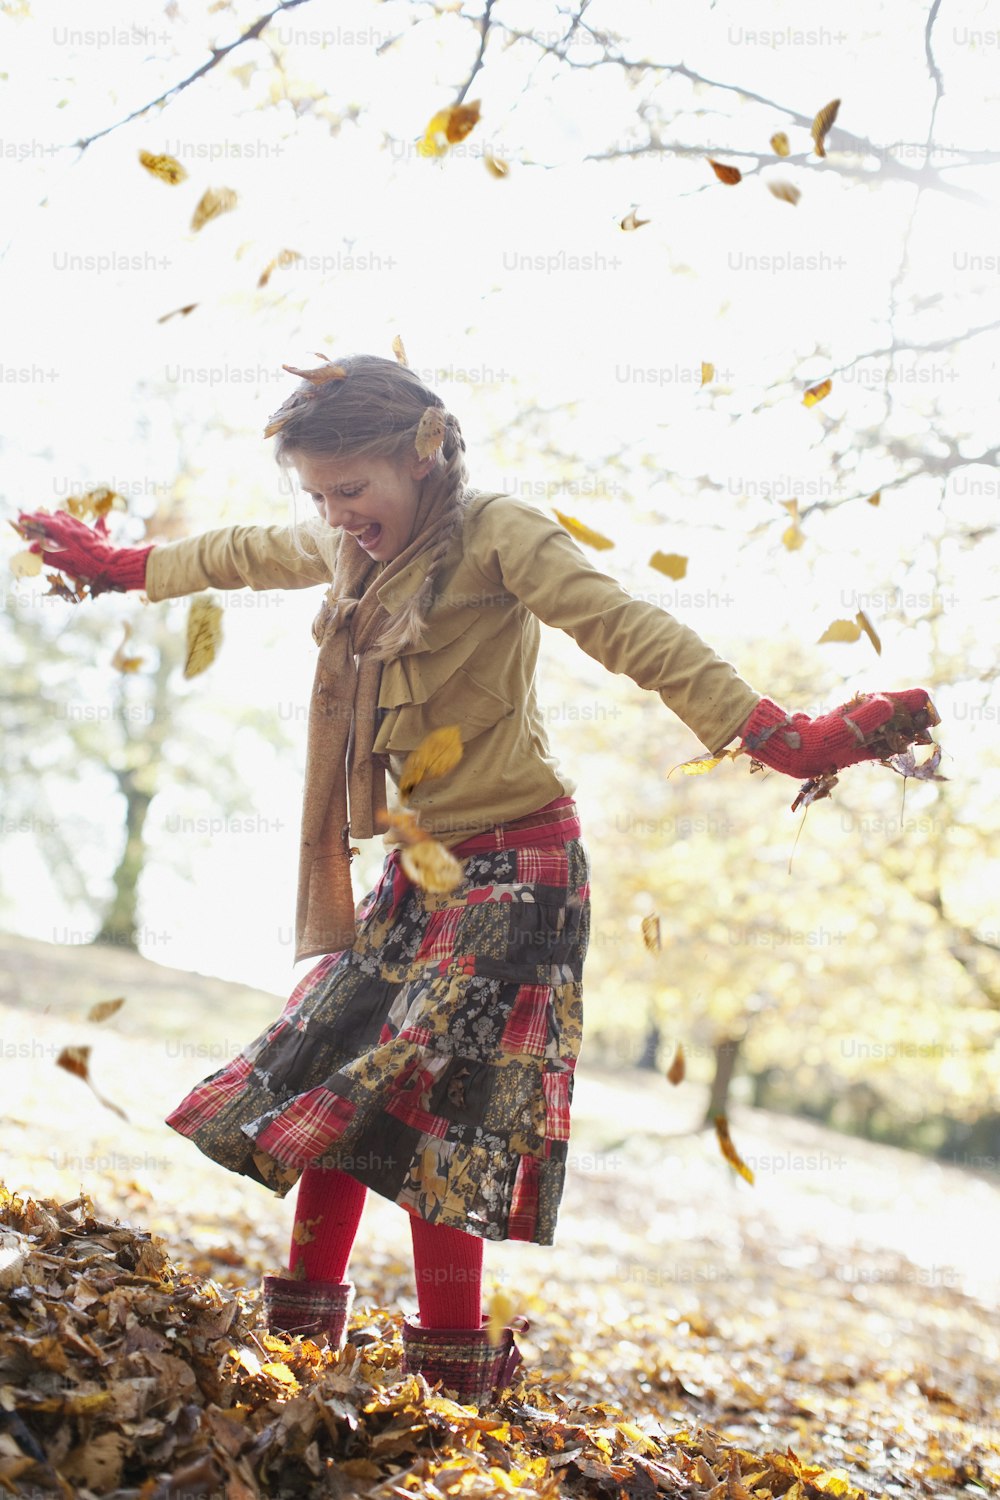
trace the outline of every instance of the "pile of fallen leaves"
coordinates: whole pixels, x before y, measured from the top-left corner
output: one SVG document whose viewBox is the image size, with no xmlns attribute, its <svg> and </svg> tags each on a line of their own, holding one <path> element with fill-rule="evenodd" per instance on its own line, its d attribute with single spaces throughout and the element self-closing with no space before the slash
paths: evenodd
<svg viewBox="0 0 1000 1500">
<path fill-rule="evenodd" d="M 126 1225 L 100 1222 L 86 1196 L 62 1205 L 13 1195 L 0 1185 L 0 1487 L 10 1495 L 93 1495 L 163 1500 L 270 1495 L 461 1496 L 655 1495 L 684 1493 L 698 1500 L 810 1500 L 819 1496 L 859 1496 L 844 1472 L 803 1464 L 791 1450 L 754 1455 L 705 1428 L 668 1433 L 649 1416 L 636 1423 L 610 1402 L 581 1407 L 547 1389 L 544 1370 L 523 1374 L 496 1407 L 478 1411 L 432 1391 L 420 1376 L 400 1376 L 399 1314 L 367 1310 L 354 1315 L 348 1347 L 340 1354 L 307 1340 L 271 1336 L 258 1322 L 256 1298 L 174 1266 L 159 1239 Z"/>
</svg>

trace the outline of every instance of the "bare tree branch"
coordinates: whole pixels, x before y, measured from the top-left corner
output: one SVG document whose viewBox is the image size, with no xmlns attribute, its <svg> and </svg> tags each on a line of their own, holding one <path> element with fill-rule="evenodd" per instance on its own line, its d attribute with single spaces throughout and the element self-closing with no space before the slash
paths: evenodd
<svg viewBox="0 0 1000 1500">
<path fill-rule="evenodd" d="M 485 5 L 482 17 L 477 24 L 480 34 L 480 44 L 478 54 L 468 78 L 456 98 L 456 103 L 461 104 L 465 99 L 475 78 L 483 66 L 487 39 L 491 23 L 491 13 L 496 0 L 485 0 Z"/>
<path fill-rule="evenodd" d="M 250 28 L 231 43 L 221 48 L 213 48 L 209 59 L 185 79 L 174 85 L 159 96 L 114 124 L 74 143 L 81 151 L 97 140 L 126 124 L 144 115 L 205 75 L 234 50 L 248 41 L 257 39 L 276 14 L 307 2 L 307 0 L 281 0 L 272 10 L 259 18 Z"/>
</svg>

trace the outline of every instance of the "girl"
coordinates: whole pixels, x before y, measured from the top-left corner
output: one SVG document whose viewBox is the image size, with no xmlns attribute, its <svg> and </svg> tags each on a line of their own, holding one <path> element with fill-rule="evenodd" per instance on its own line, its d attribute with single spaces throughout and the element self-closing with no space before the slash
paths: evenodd
<svg viewBox="0 0 1000 1500">
<path fill-rule="evenodd" d="M 346 1270 L 368 1188 L 401 1205 L 410 1214 L 419 1319 L 403 1321 L 404 1367 L 479 1405 L 505 1387 L 519 1358 L 510 1326 L 493 1345 L 480 1305 L 485 1239 L 552 1243 L 565 1174 L 574 1070 L 581 1042 L 583 965 L 589 932 L 589 864 L 570 781 L 551 755 L 534 691 L 540 620 L 568 631 L 587 654 L 660 696 L 714 754 L 736 737 L 761 762 L 800 780 L 886 753 L 876 737 L 901 703 L 921 728 L 935 720 L 925 691 L 865 696 L 813 721 L 762 698 L 690 630 L 594 568 L 559 524 L 512 497 L 469 489 L 460 424 L 412 371 L 394 361 L 358 354 L 308 373 L 270 421 L 278 463 L 295 470 L 317 513 L 288 527 L 233 526 L 169 544 L 115 549 L 95 530 L 63 513 L 21 515 L 49 560 L 99 590 L 144 589 L 153 602 L 205 589 L 328 587 L 312 630 L 319 652 L 310 708 L 294 957 L 320 956 L 274 1023 L 238 1057 L 195 1087 L 167 1119 L 212 1159 L 285 1195 L 299 1181 L 288 1276 L 264 1278 L 264 1311 L 269 1328 L 344 1341 L 353 1291 Z M 437 896 L 409 882 L 391 838 L 378 884 L 355 906 L 350 879 L 351 842 L 387 829 L 385 771 L 397 785 L 405 757 L 434 729 L 459 726 L 463 757 L 448 774 L 421 782 L 408 799 L 422 826 L 463 861 L 462 885 Z"/>
</svg>

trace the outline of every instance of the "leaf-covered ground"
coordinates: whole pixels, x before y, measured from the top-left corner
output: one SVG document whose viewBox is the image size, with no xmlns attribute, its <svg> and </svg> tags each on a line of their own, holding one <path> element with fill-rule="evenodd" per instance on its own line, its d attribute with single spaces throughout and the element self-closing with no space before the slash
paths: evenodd
<svg viewBox="0 0 1000 1500">
<path fill-rule="evenodd" d="M 4 1172 L 10 1192 L 0 1213 L 7 1251 L 0 1330 L 0 1490 L 27 1495 L 90 1493 L 169 1497 L 325 1494 L 458 1496 L 472 1494 L 757 1496 L 981 1494 L 1000 1491 L 1000 1257 L 1000 1182 L 761 1112 L 733 1110 L 733 1136 L 758 1178 L 749 1188 L 721 1161 L 713 1134 L 691 1133 L 702 1102 L 698 1089 L 645 1075 L 582 1074 L 577 1090 L 570 1170 L 556 1247 L 487 1246 L 488 1285 L 508 1292 L 531 1320 L 520 1377 L 503 1403 L 477 1417 L 399 1376 L 399 1319 L 415 1305 L 405 1222 L 394 1206 L 370 1196 L 350 1273 L 359 1288 L 349 1353 L 338 1359 L 312 1346 L 265 1338 L 256 1307 L 261 1272 L 282 1269 L 293 1205 L 218 1170 L 162 1125 L 163 1109 L 281 1006 L 271 997 L 113 954 L 99 973 L 79 949 L 71 972 L 57 949 L 6 940 L 8 985 L 1 998 Z M 130 1116 L 123 1123 L 53 1060 L 62 1046 L 87 1044 L 96 1085 Z M 87 1005 L 122 994 L 127 1002 L 103 1027 L 84 1023 Z M 197 1034 L 200 1056 L 184 1052 L 168 1037 Z"/>
</svg>

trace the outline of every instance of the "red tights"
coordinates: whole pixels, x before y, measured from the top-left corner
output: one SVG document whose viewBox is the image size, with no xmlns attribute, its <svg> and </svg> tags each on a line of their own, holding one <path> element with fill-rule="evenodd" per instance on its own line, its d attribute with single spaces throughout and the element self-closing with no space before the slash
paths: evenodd
<svg viewBox="0 0 1000 1500">
<path fill-rule="evenodd" d="M 343 1282 L 368 1190 L 354 1178 L 338 1170 L 311 1164 L 303 1171 L 299 1184 L 289 1262 L 290 1271 L 312 1281 Z M 411 1213 L 410 1220 L 420 1325 L 430 1329 L 477 1329 L 481 1326 L 482 1238 L 454 1228 L 431 1223 Z"/>
</svg>

